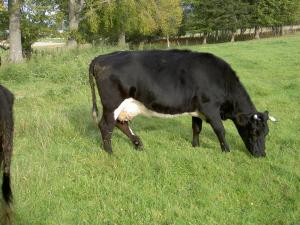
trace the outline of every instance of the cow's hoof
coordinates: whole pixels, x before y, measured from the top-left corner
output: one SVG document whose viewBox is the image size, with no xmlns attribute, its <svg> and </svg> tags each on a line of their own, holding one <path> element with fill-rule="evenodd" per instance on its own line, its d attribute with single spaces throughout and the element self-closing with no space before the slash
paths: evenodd
<svg viewBox="0 0 300 225">
<path fill-rule="evenodd" d="M 230 152 L 230 149 L 227 143 L 221 143 L 221 146 L 222 152 Z"/>
<path fill-rule="evenodd" d="M 135 145 L 135 149 L 140 151 L 144 149 L 144 147 L 142 143 L 140 142 L 135 142 L 134 145 Z"/>
<path fill-rule="evenodd" d="M 222 152 L 226 153 L 230 152 L 230 149 L 228 148 L 222 148 Z"/>
<path fill-rule="evenodd" d="M 133 143 L 135 147 L 136 150 L 141 150 L 139 151 L 143 150 L 144 147 L 141 141 L 136 140 L 134 141 L 133 142 Z"/>
<path fill-rule="evenodd" d="M 104 149 L 104 151 L 110 155 L 112 155 L 113 151 L 110 149 Z"/>
<path fill-rule="evenodd" d="M 134 136 L 133 140 L 132 141 L 133 145 L 134 144 L 136 150 L 143 150 L 143 146 L 144 147 L 139 137 L 138 136 Z"/>
<path fill-rule="evenodd" d="M 111 155 L 113 153 L 112 148 L 104 148 L 104 150 L 107 154 Z"/>
<path fill-rule="evenodd" d="M 192 146 L 195 147 L 200 147 L 199 141 L 192 141 Z"/>
</svg>

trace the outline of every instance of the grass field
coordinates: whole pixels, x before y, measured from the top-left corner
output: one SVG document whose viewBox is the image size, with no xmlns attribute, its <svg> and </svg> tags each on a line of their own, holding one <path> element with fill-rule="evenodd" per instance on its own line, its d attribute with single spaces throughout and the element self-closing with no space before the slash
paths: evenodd
<svg viewBox="0 0 300 225">
<path fill-rule="evenodd" d="M 267 110 L 278 119 L 279 123 L 269 123 L 270 133 L 267 139 L 267 158 L 254 158 L 248 154 L 231 121 L 225 121 L 226 136 L 232 152 L 225 154 L 221 152 L 217 139 L 209 125 L 205 123 L 201 136 L 201 148 L 191 148 L 191 117 L 164 119 L 138 117 L 132 123 L 132 128 L 141 138 L 146 149 L 141 152 L 135 151 L 129 140 L 116 128 L 113 137 L 114 154 L 110 157 L 100 148 L 101 144 L 99 133 L 91 118 L 91 103 L 90 90 L 87 79 L 88 64 L 93 57 L 113 50 L 105 48 L 84 49 L 33 56 L 29 62 L 19 65 L 6 65 L 0 68 L 0 82 L 15 92 L 15 132 L 14 155 L 12 169 L 15 225 L 99 224 L 112 225 L 158 224 L 197 225 L 224 224 L 271 225 L 300 224 L 300 132 L 300 34 L 291 36 L 257 41 L 186 47 L 195 51 L 212 52 L 228 61 L 236 71 L 259 110 Z"/>
</svg>

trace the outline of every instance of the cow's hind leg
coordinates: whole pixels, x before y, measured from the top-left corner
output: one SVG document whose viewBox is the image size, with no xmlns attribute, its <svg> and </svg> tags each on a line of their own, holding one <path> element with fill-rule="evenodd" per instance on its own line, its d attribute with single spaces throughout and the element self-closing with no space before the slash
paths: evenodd
<svg viewBox="0 0 300 225">
<path fill-rule="evenodd" d="M 192 145 L 193 147 L 197 147 L 200 146 L 199 141 L 199 135 L 202 129 L 202 120 L 200 118 L 196 117 L 192 117 L 192 122 L 193 136 Z"/>
<path fill-rule="evenodd" d="M 133 133 L 133 132 L 129 126 L 127 121 L 122 122 L 118 121 L 117 120 L 116 126 L 131 140 L 134 145 L 135 145 L 136 149 L 140 150 L 143 149 L 143 145 L 139 137 Z"/>
<path fill-rule="evenodd" d="M 221 118 L 220 114 L 215 112 L 217 112 L 219 111 L 214 108 L 205 107 L 206 110 L 203 110 L 203 112 L 205 116 L 208 123 L 210 124 L 218 138 L 222 151 L 227 152 L 231 151 L 230 150 L 225 138 L 225 131 Z"/>
<path fill-rule="evenodd" d="M 102 136 L 103 146 L 104 150 L 109 153 L 111 154 L 112 152 L 111 140 L 113 129 L 116 123 L 113 112 L 108 112 L 105 110 L 103 110 L 103 114 L 101 119 L 98 125 Z"/>
</svg>

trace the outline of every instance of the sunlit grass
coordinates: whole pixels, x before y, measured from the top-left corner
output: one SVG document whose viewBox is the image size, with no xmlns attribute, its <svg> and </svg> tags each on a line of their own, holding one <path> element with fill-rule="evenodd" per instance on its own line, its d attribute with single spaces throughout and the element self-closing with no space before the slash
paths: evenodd
<svg viewBox="0 0 300 225">
<path fill-rule="evenodd" d="M 107 48 L 97 48 L 76 50 L 35 56 L 29 62 L 19 65 L 6 65 L 0 69 L 0 81 L 16 94 L 15 113 L 16 126 L 15 131 L 14 155 L 12 168 L 15 218 L 15 224 L 129 224 L 254 224 L 300 224 L 300 163 L 299 159 L 300 81 L 300 34 L 294 36 L 256 41 L 201 46 L 185 47 L 197 51 L 212 52 L 228 61 L 236 71 L 259 110 L 267 110 L 280 121 L 276 124 L 270 123 L 270 134 L 267 141 L 267 158 L 256 159 L 249 155 L 230 120 L 225 122 L 226 135 L 232 150 L 229 154 L 222 154 L 217 139 L 209 125 L 205 124 L 201 135 L 201 148 L 191 148 L 191 118 L 187 117 L 167 119 L 137 117 L 130 125 L 143 141 L 146 150 L 139 152 L 135 151 L 129 140 L 116 129 L 113 136 L 114 155 L 108 156 L 101 148 L 100 133 L 90 117 L 91 103 L 90 90 L 87 79 L 88 64 L 93 57 L 114 50 Z"/>
</svg>

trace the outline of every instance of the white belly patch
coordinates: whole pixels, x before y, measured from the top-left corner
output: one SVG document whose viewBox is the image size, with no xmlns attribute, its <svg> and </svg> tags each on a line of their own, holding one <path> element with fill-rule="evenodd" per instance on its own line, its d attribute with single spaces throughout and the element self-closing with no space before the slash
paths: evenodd
<svg viewBox="0 0 300 225">
<path fill-rule="evenodd" d="M 133 119 L 136 116 L 140 114 L 146 116 L 154 117 L 169 118 L 178 116 L 183 115 L 188 115 L 201 118 L 201 119 L 205 119 L 204 115 L 198 112 L 190 112 L 179 114 L 168 114 L 158 113 L 154 111 L 148 109 L 140 102 L 132 98 L 128 98 L 124 100 L 114 112 L 114 118 L 115 120 L 124 121 L 129 121 Z"/>
</svg>

